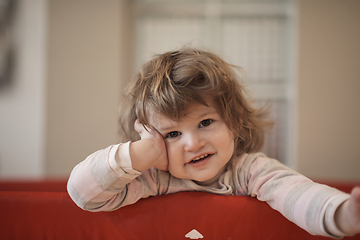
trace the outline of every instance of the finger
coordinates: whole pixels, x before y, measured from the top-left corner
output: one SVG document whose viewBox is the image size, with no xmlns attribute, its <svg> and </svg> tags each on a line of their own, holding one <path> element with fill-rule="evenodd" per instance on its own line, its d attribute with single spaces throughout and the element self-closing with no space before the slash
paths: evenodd
<svg viewBox="0 0 360 240">
<path fill-rule="evenodd" d="M 152 130 L 154 130 L 158 135 L 162 136 L 160 132 L 153 126 L 151 126 Z"/>
<path fill-rule="evenodd" d="M 357 186 L 353 188 L 351 192 L 351 194 L 354 198 L 355 199 L 360 202 L 360 186 Z"/>
<path fill-rule="evenodd" d="M 134 127 L 135 131 L 139 133 L 140 134 L 144 131 L 144 127 L 142 123 L 137 119 L 134 124 Z"/>
</svg>

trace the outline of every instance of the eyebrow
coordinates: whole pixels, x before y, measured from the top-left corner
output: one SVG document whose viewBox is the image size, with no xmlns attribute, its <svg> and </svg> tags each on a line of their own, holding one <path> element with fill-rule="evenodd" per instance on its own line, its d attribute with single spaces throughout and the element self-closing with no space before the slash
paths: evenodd
<svg viewBox="0 0 360 240">
<path fill-rule="evenodd" d="M 217 113 L 217 110 L 213 107 L 210 108 L 210 106 L 204 106 L 207 108 L 203 108 L 203 110 L 199 112 L 196 112 L 195 115 L 196 118 L 203 118 L 208 115 L 211 115 Z M 185 117 L 187 116 L 185 115 L 184 115 Z"/>
<path fill-rule="evenodd" d="M 177 124 L 164 124 L 164 126 L 159 126 L 161 127 L 157 129 L 157 131 L 162 132 L 167 132 L 176 127 L 176 125 L 179 125 Z M 173 122 L 176 123 L 176 121 Z"/>
<path fill-rule="evenodd" d="M 209 115 L 216 114 L 217 112 L 215 108 L 210 109 L 208 108 L 203 109 L 205 110 L 198 112 L 200 113 L 195 113 L 195 117 L 196 119 L 200 119 L 204 118 Z M 176 128 L 175 124 L 168 124 L 170 125 L 165 125 L 165 126 L 158 129 L 157 129 L 160 133 L 164 132 L 165 133 L 169 132 L 171 129 Z M 174 120 L 173 120 L 176 124 L 178 122 Z M 186 117 L 186 115 L 183 116 Z"/>
</svg>

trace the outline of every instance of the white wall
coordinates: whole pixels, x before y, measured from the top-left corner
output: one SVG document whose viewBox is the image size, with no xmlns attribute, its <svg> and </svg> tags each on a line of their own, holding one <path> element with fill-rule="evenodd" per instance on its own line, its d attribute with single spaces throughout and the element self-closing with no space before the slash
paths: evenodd
<svg viewBox="0 0 360 240">
<path fill-rule="evenodd" d="M 43 148 L 44 144 L 45 108 L 45 80 L 46 18 L 46 0 L 33 0 L 31 1 L 23 0 L 17 2 L 16 20 L 14 23 L 14 36 L 16 47 L 16 70 L 13 80 L 13 84 L 7 89 L 3 89 L 0 93 L 0 177 L 41 177 L 44 173 L 44 153 Z"/>
<path fill-rule="evenodd" d="M 360 181 L 360 109 L 358 105 L 360 101 L 359 61 L 360 57 L 360 30 L 359 26 L 360 18 L 360 0 L 346 0 L 342 1 L 332 0 L 300 0 L 299 5 L 300 20 L 299 33 L 299 150 L 299 171 L 313 179 L 347 180 Z"/>
<path fill-rule="evenodd" d="M 120 83 L 120 52 L 121 36 L 128 34 L 120 32 L 120 22 L 122 17 L 120 13 L 121 1 L 117 0 L 100 1 L 96 0 L 78 0 L 74 1 L 52 0 L 49 2 L 48 35 L 48 68 L 46 93 L 47 99 L 46 117 L 45 170 L 47 176 L 55 177 L 68 177 L 74 166 L 93 152 L 118 142 L 117 127 L 117 119 L 118 107 L 121 90 Z"/>
</svg>

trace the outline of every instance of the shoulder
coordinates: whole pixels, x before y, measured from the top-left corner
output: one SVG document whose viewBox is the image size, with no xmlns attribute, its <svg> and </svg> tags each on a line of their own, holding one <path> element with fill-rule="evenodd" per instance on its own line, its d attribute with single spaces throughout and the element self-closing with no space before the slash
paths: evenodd
<svg viewBox="0 0 360 240">
<path fill-rule="evenodd" d="M 258 152 L 256 153 L 244 153 L 238 156 L 234 156 L 230 162 L 229 167 L 234 170 L 235 169 L 240 169 L 244 170 L 245 169 L 249 169 L 250 167 L 253 163 L 261 161 L 262 162 L 269 162 L 274 161 L 276 160 L 267 157 L 264 153 Z"/>
<path fill-rule="evenodd" d="M 277 160 L 272 158 L 270 158 L 263 153 L 257 152 L 258 153 L 242 154 L 232 159 L 228 167 L 228 171 L 231 172 L 233 178 L 236 178 L 235 182 L 241 182 L 242 185 L 246 185 L 249 183 L 250 179 L 254 179 L 260 176 L 271 174 L 278 171 L 289 173 L 289 171 L 294 172 L 292 170 Z"/>
</svg>

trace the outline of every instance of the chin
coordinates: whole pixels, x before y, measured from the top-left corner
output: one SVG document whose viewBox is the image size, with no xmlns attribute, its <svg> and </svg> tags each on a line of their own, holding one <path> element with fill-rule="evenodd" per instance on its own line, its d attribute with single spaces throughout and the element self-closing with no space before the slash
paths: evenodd
<svg viewBox="0 0 360 240">
<path fill-rule="evenodd" d="M 217 173 L 212 173 L 206 172 L 202 173 L 197 172 L 191 175 L 178 174 L 174 173 L 170 170 L 168 171 L 175 177 L 181 179 L 186 179 L 195 181 L 199 183 L 202 183 L 207 184 L 207 181 L 211 181 L 215 176 L 216 178 Z"/>
<path fill-rule="evenodd" d="M 215 173 L 214 175 L 200 176 L 193 179 L 191 180 L 197 181 L 195 182 L 201 183 L 205 185 L 213 183 L 212 182 L 212 181 L 216 175 Z"/>
</svg>

